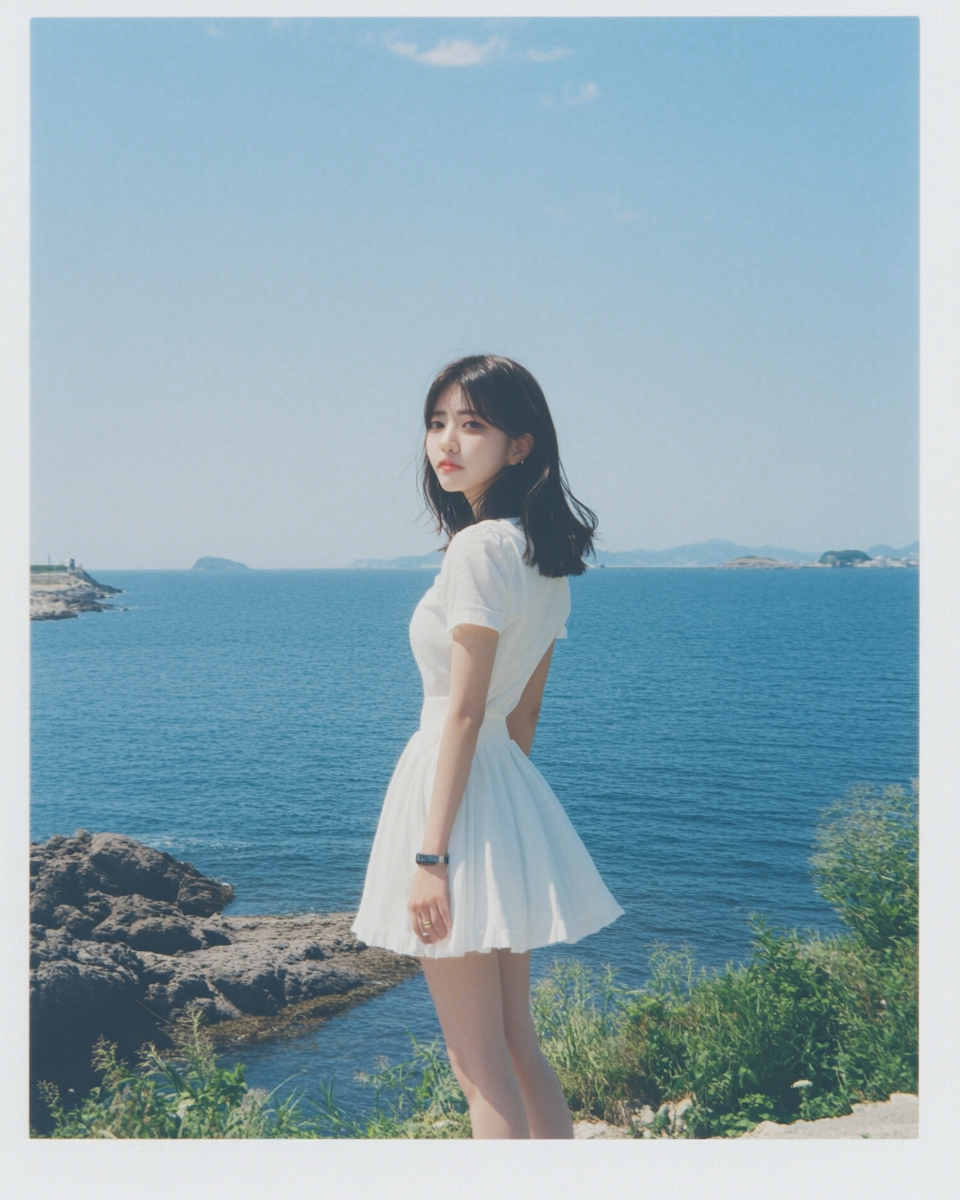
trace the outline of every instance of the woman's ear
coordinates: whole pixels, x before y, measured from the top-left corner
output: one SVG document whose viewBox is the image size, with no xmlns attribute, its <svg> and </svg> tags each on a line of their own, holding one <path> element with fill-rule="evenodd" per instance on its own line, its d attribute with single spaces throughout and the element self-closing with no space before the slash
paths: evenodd
<svg viewBox="0 0 960 1200">
<path fill-rule="evenodd" d="M 533 449 L 534 442 L 533 435 L 526 433 L 514 440 L 514 454 L 515 452 L 514 464 L 518 463 L 526 459 Z"/>
</svg>

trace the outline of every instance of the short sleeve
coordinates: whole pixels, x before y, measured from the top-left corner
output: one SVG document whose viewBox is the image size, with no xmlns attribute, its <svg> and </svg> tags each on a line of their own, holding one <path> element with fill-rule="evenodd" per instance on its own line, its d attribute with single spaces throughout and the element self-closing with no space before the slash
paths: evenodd
<svg viewBox="0 0 960 1200">
<path fill-rule="evenodd" d="M 566 625 L 565 622 L 560 628 L 560 630 L 556 633 L 555 638 L 558 640 L 567 638 L 568 636 Z"/>
<path fill-rule="evenodd" d="M 437 582 L 438 597 L 443 608 L 446 628 L 450 632 L 457 624 L 475 624 L 500 632 L 511 600 L 509 565 L 506 549 L 499 537 L 476 525 L 463 530 L 454 537 L 445 553 L 442 567 Z"/>
</svg>

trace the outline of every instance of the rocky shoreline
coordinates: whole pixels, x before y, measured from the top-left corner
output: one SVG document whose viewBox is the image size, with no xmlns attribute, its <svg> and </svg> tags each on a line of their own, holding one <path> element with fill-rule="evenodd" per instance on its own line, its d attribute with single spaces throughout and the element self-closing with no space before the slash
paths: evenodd
<svg viewBox="0 0 960 1200">
<path fill-rule="evenodd" d="M 71 565 L 63 569 L 31 568 L 30 583 L 30 619 L 39 621 L 75 618 L 80 612 L 116 610 L 116 605 L 101 603 L 113 595 L 122 594 L 123 589 L 99 583 L 82 569 Z"/>
<path fill-rule="evenodd" d="M 214 1043 L 224 1046 L 298 1034 L 418 972 L 419 960 L 363 945 L 349 931 L 353 913 L 225 917 L 222 911 L 234 897 L 233 888 L 203 875 L 192 866 L 122 835 L 79 830 L 73 838 L 59 835 L 31 847 L 31 1119 L 38 1130 L 45 1126 L 46 1112 L 37 1102 L 36 1081 L 53 1081 L 64 1095 L 84 1093 L 99 1082 L 91 1063 L 91 1049 L 100 1036 L 117 1045 L 121 1057 L 133 1058 L 145 1042 L 170 1047 L 170 1026 L 193 1006 L 202 1010 Z"/>
</svg>

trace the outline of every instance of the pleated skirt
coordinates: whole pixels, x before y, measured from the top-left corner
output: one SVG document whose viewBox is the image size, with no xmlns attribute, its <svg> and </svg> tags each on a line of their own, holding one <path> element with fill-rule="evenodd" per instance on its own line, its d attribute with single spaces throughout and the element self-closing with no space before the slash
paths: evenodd
<svg viewBox="0 0 960 1200">
<path fill-rule="evenodd" d="M 481 730 L 468 781 L 451 833 L 448 849 L 452 929 L 443 941 L 427 945 L 416 936 L 407 905 L 416 870 L 415 855 L 421 848 L 436 768 L 441 727 L 436 706 L 404 748 L 388 786 L 367 869 L 361 902 L 352 930 L 362 943 L 413 956 L 446 957 L 508 948 L 517 953 L 555 943 L 573 943 L 609 924 L 624 912 L 604 884 L 588 852 L 546 779 L 508 734 L 504 720 L 487 718 Z"/>
</svg>

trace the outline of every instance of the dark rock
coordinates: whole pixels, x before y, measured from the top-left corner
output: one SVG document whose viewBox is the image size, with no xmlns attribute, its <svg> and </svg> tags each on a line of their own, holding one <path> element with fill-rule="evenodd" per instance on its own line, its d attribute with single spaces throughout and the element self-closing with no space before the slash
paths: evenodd
<svg viewBox="0 0 960 1200">
<path fill-rule="evenodd" d="M 255 1016 L 271 1016 L 276 1014 L 286 1002 L 284 987 L 275 963 L 271 962 L 269 954 L 257 953 L 247 953 L 216 964 L 210 972 L 210 978 L 215 988 L 243 1013 Z"/>
<path fill-rule="evenodd" d="M 99 924 L 109 916 L 113 909 L 114 898 L 102 892 L 94 890 L 86 893 L 84 910 L 93 920 L 95 925 Z"/>
<path fill-rule="evenodd" d="M 53 912 L 51 924 L 64 929 L 73 936 L 79 938 L 87 938 L 97 923 L 92 916 L 71 905 L 60 905 Z"/>
<path fill-rule="evenodd" d="M 200 949 L 205 942 L 194 932 L 191 922 L 183 918 L 173 905 L 136 895 L 119 897 L 114 903 L 110 915 L 93 930 L 93 939 L 102 942 L 122 942 L 137 950 L 147 950 L 163 954 Z"/>
<path fill-rule="evenodd" d="M 199 928 L 199 932 L 207 946 L 229 945 L 231 940 L 226 931 L 220 926 L 201 924 Z"/>
<path fill-rule="evenodd" d="M 200 917 L 209 917 L 222 910 L 233 898 L 233 888 L 227 884 L 223 884 L 196 873 L 192 875 L 188 875 L 181 879 L 176 897 L 177 906 L 185 913 Z"/>
<path fill-rule="evenodd" d="M 161 1015 L 168 1017 L 178 1010 L 184 1009 L 190 1000 L 200 998 L 212 998 L 211 986 L 203 975 L 195 970 L 178 975 L 174 973 L 169 981 L 148 984 L 145 995 L 147 1004 Z"/>
<path fill-rule="evenodd" d="M 287 1003 L 295 1003 L 328 995 L 342 995 L 365 982 L 365 978 L 356 972 L 328 965 L 318 966 L 311 961 L 297 964 L 291 964 L 284 969 L 282 980 Z"/>
<path fill-rule="evenodd" d="M 79 1097 L 98 1082 L 91 1064 L 92 1047 L 100 1036 L 117 1045 L 119 1056 L 132 1061 L 145 1041 L 169 1047 L 169 1024 L 197 1006 L 212 1025 L 242 1018 L 269 1023 L 288 1006 L 326 996 L 345 996 L 369 983 L 394 983 L 419 968 L 416 960 L 364 948 L 349 931 L 352 914 L 222 919 L 219 911 L 233 898 L 233 888 L 204 876 L 191 865 L 121 835 L 80 831 L 72 838 L 59 835 L 31 848 L 31 1079 L 55 1082 L 65 1099 L 71 1087 Z M 31 1122 L 39 1132 L 49 1129 L 49 1115 L 32 1087 Z"/>
<path fill-rule="evenodd" d="M 91 1062 L 92 1047 L 101 1036 L 116 1044 L 120 1055 L 131 1058 L 145 1041 L 154 1041 L 159 1045 L 170 1044 L 143 1004 L 142 963 L 126 946 L 109 947 L 74 939 L 62 931 L 50 931 L 33 946 L 30 997 L 31 1021 L 30 1030 L 31 1080 L 46 1080 L 57 1085 L 64 1097 L 70 1087 L 79 1095 L 100 1082 Z M 31 1092 L 31 1122 L 39 1131 L 49 1127 L 49 1117 L 43 1105 L 38 1103 L 35 1088 Z"/>
<path fill-rule="evenodd" d="M 120 834 L 105 833 L 96 835 L 90 843 L 89 854 L 90 861 L 119 895 L 137 894 L 152 900 L 176 902 L 180 881 L 176 861 L 169 855 L 155 850 Z"/>
<path fill-rule="evenodd" d="M 85 898 L 85 891 L 81 881 L 78 877 L 80 865 L 72 859 L 59 863 L 46 863 L 32 882 L 31 907 L 31 922 L 49 926 L 55 924 L 53 912 L 63 905 L 81 908 Z"/>
</svg>

